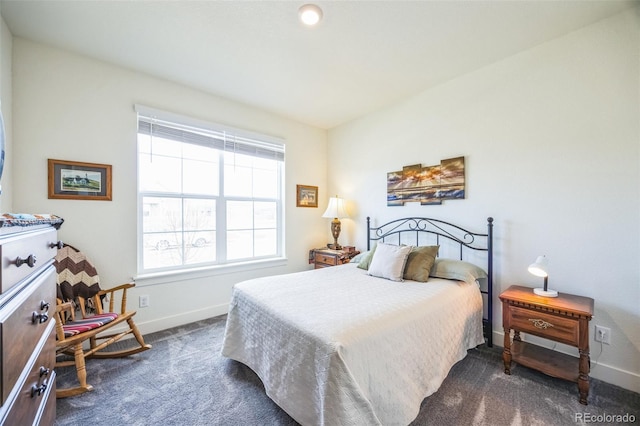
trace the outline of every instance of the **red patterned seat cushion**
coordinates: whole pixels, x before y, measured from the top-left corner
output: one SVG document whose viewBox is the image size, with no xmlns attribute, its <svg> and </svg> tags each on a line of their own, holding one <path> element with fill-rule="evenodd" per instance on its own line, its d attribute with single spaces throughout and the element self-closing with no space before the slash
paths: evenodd
<svg viewBox="0 0 640 426">
<path fill-rule="evenodd" d="M 63 325 L 64 333 L 65 337 L 70 337 L 102 326 L 114 320 L 119 316 L 115 313 L 102 313 L 104 314 L 99 314 L 83 319 L 78 319 L 74 321 L 70 321 Z"/>
</svg>

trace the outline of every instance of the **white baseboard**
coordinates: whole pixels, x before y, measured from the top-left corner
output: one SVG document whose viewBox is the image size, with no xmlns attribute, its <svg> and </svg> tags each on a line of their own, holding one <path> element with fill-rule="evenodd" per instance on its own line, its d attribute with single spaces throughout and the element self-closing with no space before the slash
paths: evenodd
<svg viewBox="0 0 640 426">
<path fill-rule="evenodd" d="M 592 377 L 637 393 L 640 393 L 640 374 L 624 370 L 617 367 L 601 363 L 595 363 L 592 354 L 590 377 Z M 504 338 L 504 334 L 505 333 L 493 330 L 493 342 L 495 346 L 503 347 Z M 562 350 L 557 350 L 560 352 L 571 354 Z"/>
<path fill-rule="evenodd" d="M 224 314 L 228 312 L 229 307 L 228 303 L 208 307 L 203 309 L 185 312 L 175 315 L 144 322 L 140 322 L 136 321 L 136 324 L 143 335 L 160 331 L 210 318 Z"/>
<path fill-rule="evenodd" d="M 191 323 L 228 313 L 229 303 L 212 306 L 198 310 L 185 312 L 178 315 L 169 316 L 150 321 L 139 321 L 139 317 L 134 317 L 135 323 L 143 337 L 148 334 Z M 128 325 L 124 324 L 113 328 L 113 333 L 118 333 L 127 330 Z M 130 334 L 122 338 L 125 340 L 135 338 Z"/>
</svg>

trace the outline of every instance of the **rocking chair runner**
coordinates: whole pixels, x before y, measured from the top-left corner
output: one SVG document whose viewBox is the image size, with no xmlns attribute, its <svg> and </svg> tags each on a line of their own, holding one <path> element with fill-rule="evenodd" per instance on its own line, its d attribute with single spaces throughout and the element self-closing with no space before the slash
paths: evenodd
<svg viewBox="0 0 640 426">
<path fill-rule="evenodd" d="M 93 389 L 87 382 L 85 358 L 111 358 L 127 356 L 150 349 L 152 345 L 146 344 L 133 320 L 136 311 L 126 312 L 127 290 L 135 286 L 135 283 L 128 283 L 106 290 L 100 290 L 98 276 L 94 267 L 83 253 L 68 244 L 59 249 L 54 264 L 58 274 L 58 289 L 56 315 L 56 368 L 75 365 L 79 386 L 65 389 L 57 389 L 55 397 L 60 398 L 78 395 Z M 115 351 L 102 351 L 109 345 L 129 334 L 133 334 L 138 345 L 130 349 Z M 117 292 L 122 292 L 120 312 L 114 312 L 114 297 Z M 113 333 L 112 327 L 125 323 L 129 326 L 127 330 Z M 103 311 L 102 299 L 108 296 L 109 306 L 108 312 Z M 79 306 L 81 318 L 76 318 L 76 310 Z M 67 359 L 72 356 L 72 360 Z"/>
</svg>

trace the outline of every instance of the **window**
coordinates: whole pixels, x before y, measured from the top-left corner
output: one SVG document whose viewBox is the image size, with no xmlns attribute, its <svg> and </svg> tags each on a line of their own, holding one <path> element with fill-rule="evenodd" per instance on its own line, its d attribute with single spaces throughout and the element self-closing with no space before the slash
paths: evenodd
<svg viewBox="0 0 640 426">
<path fill-rule="evenodd" d="M 283 257 L 283 228 L 282 193 L 284 166 L 284 144 L 272 137 L 251 135 L 244 132 L 136 106 L 138 113 L 138 147 L 139 273 L 155 272 Z"/>
</svg>

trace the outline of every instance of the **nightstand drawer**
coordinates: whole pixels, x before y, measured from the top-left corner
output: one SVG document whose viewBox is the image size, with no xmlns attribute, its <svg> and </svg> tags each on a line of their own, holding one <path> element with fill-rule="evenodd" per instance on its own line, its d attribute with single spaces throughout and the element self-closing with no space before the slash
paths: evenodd
<svg viewBox="0 0 640 426">
<path fill-rule="evenodd" d="M 315 263 L 317 264 L 321 264 L 334 266 L 339 264 L 338 260 L 338 256 L 334 256 L 316 252 L 314 258 Z"/>
<path fill-rule="evenodd" d="M 337 250 L 326 248 L 320 249 L 312 249 L 309 253 L 309 263 L 313 263 L 315 269 L 335 266 L 349 263 L 352 258 L 359 254 L 359 251 L 355 250 L 355 248 L 349 248 L 349 250 Z"/>
<path fill-rule="evenodd" d="M 509 307 L 511 328 L 516 330 L 530 333 L 538 336 L 547 338 L 571 345 L 577 346 L 579 342 L 579 324 L 577 319 L 562 317 L 538 311 L 511 306 Z"/>
</svg>

